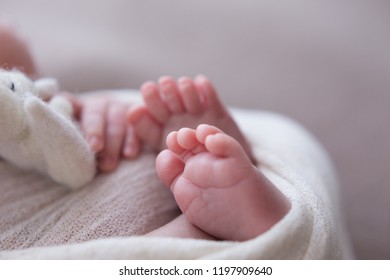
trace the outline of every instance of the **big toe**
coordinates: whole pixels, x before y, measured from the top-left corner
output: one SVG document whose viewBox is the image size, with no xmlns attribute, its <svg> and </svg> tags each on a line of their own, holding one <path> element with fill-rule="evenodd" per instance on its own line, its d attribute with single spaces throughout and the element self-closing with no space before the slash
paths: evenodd
<svg viewBox="0 0 390 280">
<path fill-rule="evenodd" d="M 182 159 L 176 154 L 169 150 L 164 150 L 158 154 L 156 161 L 156 170 L 159 177 L 165 185 L 170 187 L 173 186 L 176 179 L 183 171 L 185 165 Z"/>
</svg>

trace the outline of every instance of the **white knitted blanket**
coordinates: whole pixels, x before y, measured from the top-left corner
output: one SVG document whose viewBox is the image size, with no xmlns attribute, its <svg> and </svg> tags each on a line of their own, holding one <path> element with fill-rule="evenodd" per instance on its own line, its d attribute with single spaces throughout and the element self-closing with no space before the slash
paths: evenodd
<svg viewBox="0 0 390 280">
<path fill-rule="evenodd" d="M 155 154 L 146 153 L 136 160 L 123 162 L 115 172 L 100 175 L 87 186 L 77 191 L 72 192 L 39 174 L 24 172 L 0 160 L 0 259 L 7 259 L 274 259 L 340 259 L 352 257 L 339 207 L 338 186 L 337 178 L 327 155 L 323 149 L 311 135 L 300 126 L 289 119 L 272 113 L 244 110 L 232 110 L 233 114 L 252 145 L 255 156 L 260 163 L 259 167 L 272 182 L 290 199 L 292 207 L 289 213 L 278 223 L 265 233 L 254 239 L 244 242 L 194 240 L 190 239 L 146 237 L 142 235 L 172 220 L 179 212 L 169 191 L 162 184 L 155 175 L 154 164 Z"/>
</svg>

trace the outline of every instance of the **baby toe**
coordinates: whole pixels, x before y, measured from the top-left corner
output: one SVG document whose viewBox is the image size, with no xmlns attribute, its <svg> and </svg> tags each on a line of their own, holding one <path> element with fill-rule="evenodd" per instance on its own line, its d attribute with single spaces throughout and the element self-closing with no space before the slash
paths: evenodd
<svg viewBox="0 0 390 280">
<path fill-rule="evenodd" d="M 159 85 L 162 97 L 166 105 L 172 114 L 180 114 L 184 112 L 185 112 L 184 107 L 182 103 L 181 97 L 176 83 L 173 79 L 173 78 L 165 76 L 159 79 Z"/>
<path fill-rule="evenodd" d="M 140 90 L 143 96 L 146 106 L 149 110 L 149 112 L 153 117 L 157 121 L 162 124 L 166 122 L 169 118 L 170 116 L 170 112 L 167 107 L 165 103 L 163 101 L 158 88 L 156 84 L 153 82 L 147 82 L 142 85 Z"/>
<path fill-rule="evenodd" d="M 203 112 L 203 106 L 201 100 L 201 95 L 190 78 L 185 77 L 181 77 L 178 81 L 178 88 L 186 111 L 192 114 L 197 114 Z"/>
</svg>

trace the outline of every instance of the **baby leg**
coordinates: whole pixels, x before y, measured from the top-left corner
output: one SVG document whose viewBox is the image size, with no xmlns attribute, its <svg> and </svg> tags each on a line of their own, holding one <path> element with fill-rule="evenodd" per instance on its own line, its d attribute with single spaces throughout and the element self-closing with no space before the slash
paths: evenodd
<svg viewBox="0 0 390 280">
<path fill-rule="evenodd" d="M 207 234 L 218 239 L 243 241 L 253 238 L 266 231 L 281 219 L 289 211 L 290 203 L 278 189 L 253 165 L 239 142 L 215 127 L 207 125 L 200 125 L 196 130 L 185 128 L 170 134 L 167 138 L 167 144 L 168 148 L 159 154 L 156 162 L 157 172 L 162 181 L 171 189 L 180 208 L 189 222 Z"/>
</svg>

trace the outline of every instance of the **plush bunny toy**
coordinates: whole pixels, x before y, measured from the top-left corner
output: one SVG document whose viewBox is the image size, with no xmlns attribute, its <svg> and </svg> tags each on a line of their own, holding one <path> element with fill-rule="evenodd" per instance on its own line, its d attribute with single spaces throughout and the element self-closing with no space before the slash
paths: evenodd
<svg viewBox="0 0 390 280">
<path fill-rule="evenodd" d="M 95 175 L 96 169 L 94 155 L 78 129 L 72 120 L 72 106 L 64 97 L 54 95 L 59 91 L 56 81 L 52 79 L 43 79 L 33 82 L 20 72 L 0 70 L 0 157 L 9 162 L 25 170 L 35 170 L 48 175 L 55 181 L 73 189 L 79 188 L 91 180 Z M 54 96 L 49 103 L 45 103 L 40 98 Z"/>
</svg>

